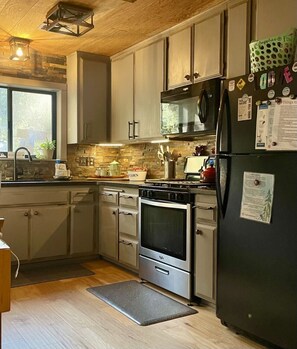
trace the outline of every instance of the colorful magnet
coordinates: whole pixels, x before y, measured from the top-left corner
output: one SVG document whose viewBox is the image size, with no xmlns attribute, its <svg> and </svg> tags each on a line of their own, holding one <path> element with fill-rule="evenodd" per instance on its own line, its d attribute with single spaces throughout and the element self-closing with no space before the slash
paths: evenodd
<svg viewBox="0 0 297 349">
<path fill-rule="evenodd" d="M 230 79 L 228 88 L 229 92 L 231 92 L 235 90 L 235 80 L 231 80 Z"/>
<path fill-rule="evenodd" d="M 293 67 L 292 65 L 292 70 L 293 72 L 297 72 L 297 62 L 294 62 Z"/>
<path fill-rule="evenodd" d="M 237 82 L 237 86 L 239 90 L 242 90 L 244 87 L 246 83 L 245 82 L 242 78 Z"/>
<path fill-rule="evenodd" d="M 273 87 L 275 83 L 275 72 L 273 71 L 269 71 L 268 76 L 268 87 Z"/>
<path fill-rule="evenodd" d="M 293 81 L 293 78 L 290 71 L 289 67 L 288 66 L 284 68 L 284 73 L 283 73 L 287 84 Z"/>
<path fill-rule="evenodd" d="M 252 73 L 248 75 L 248 80 L 249 82 L 253 82 L 255 77 L 253 73 Z"/>
<path fill-rule="evenodd" d="M 282 95 L 286 97 L 290 95 L 290 88 L 288 87 L 284 87 L 282 91 Z"/>
<path fill-rule="evenodd" d="M 273 90 L 269 90 L 267 95 L 269 99 L 273 99 L 275 96 L 275 91 Z"/>
<path fill-rule="evenodd" d="M 263 73 L 260 77 L 260 89 L 264 90 L 265 88 L 266 90 L 267 82 L 267 73 Z"/>
</svg>

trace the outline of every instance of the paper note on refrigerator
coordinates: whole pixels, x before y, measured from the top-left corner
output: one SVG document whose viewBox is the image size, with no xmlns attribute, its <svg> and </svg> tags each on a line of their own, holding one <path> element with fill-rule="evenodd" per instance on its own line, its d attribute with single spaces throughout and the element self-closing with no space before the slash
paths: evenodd
<svg viewBox="0 0 297 349">
<path fill-rule="evenodd" d="M 290 150 L 297 151 L 297 99 L 285 98 L 281 98 L 279 103 L 274 103 L 274 110 L 272 122 L 270 129 L 268 131 L 268 138 L 267 150 Z"/>
<path fill-rule="evenodd" d="M 274 116 L 274 113 L 275 101 L 269 101 L 271 102 L 264 101 L 257 107 L 256 128 L 256 132 L 255 149 L 262 149 L 266 150 L 268 145 L 267 145 L 269 137 L 269 135 L 271 135 Z"/>
<path fill-rule="evenodd" d="M 269 224 L 271 221 L 271 217 L 273 201 L 274 183 L 274 175 L 272 174 L 257 173 L 251 172 L 244 172 L 243 185 L 242 197 L 241 206 L 240 217 L 243 218 Z"/>
<path fill-rule="evenodd" d="M 252 96 L 249 96 L 245 95 L 241 98 L 238 98 L 238 112 L 237 119 L 238 121 L 242 121 L 251 120 L 252 118 Z"/>
</svg>

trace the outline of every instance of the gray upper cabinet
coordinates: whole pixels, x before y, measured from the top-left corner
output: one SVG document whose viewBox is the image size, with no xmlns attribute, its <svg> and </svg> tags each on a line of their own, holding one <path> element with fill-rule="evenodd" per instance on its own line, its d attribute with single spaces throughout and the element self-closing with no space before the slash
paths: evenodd
<svg viewBox="0 0 297 349">
<path fill-rule="evenodd" d="M 136 51 L 135 54 L 135 68 L 134 72 L 135 80 L 135 87 L 134 91 L 135 101 L 134 105 L 135 111 L 134 118 L 138 130 L 139 138 L 144 139 L 148 138 L 161 137 L 160 130 L 160 94 L 163 90 L 164 74 L 164 40 L 161 40 Z"/>
<path fill-rule="evenodd" d="M 224 8 L 221 7 L 204 15 L 191 26 L 185 28 L 168 36 L 168 88 L 169 89 L 223 75 L 224 35 Z"/>
<path fill-rule="evenodd" d="M 160 94 L 163 89 L 164 75 L 164 40 L 160 40 L 127 54 L 117 58 L 112 61 L 111 73 L 112 79 L 112 106 L 111 129 L 111 142 L 129 142 L 160 137 Z"/>
<path fill-rule="evenodd" d="M 250 0 L 233 0 L 228 2 L 228 13 L 227 36 L 227 69 L 226 74 L 228 79 L 237 76 L 247 74 L 249 71 L 249 62 L 248 55 L 249 57 L 250 27 L 251 23 L 250 22 L 250 6 L 251 8 Z"/>
<path fill-rule="evenodd" d="M 255 0 L 253 3 L 253 15 L 255 19 L 254 27 L 255 31 L 253 37 L 256 40 L 268 38 L 274 36 L 288 32 L 292 28 L 297 28 L 297 0 Z"/>
<path fill-rule="evenodd" d="M 107 141 L 108 132 L 107 123 L 110 113 L 110 59 L 107 57 L 81 52 L 75 52 L 67 57 L 67 78 L 68 100 L 68 143 L 97 143 Z"/>
<path fill-rule="evenodd" d="M 134 54 L 132 53 L 113 61 L 112 60 L 111 71 L 112 100 L 111 111 L 111 142 L 121 142 L 129 140 L 129 136 L 133 138 L 133 130 L 135 127 L 134 122 L 134 99 L 133 95 L 134 87 Z"/>
</svg>

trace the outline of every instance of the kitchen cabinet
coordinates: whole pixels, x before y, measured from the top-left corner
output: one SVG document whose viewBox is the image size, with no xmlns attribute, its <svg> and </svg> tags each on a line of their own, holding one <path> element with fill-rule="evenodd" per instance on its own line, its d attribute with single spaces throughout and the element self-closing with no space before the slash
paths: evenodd
<svg viewBox="0 0 297 349">
<path fill-rule="evenodd" d="M 161 136 L 160 131 L 160 94 L 164 87 L 164 55 L 165 47 L 164 40 L 163 39 L 136 50 L 129 54 L 116 59 L 112 61 L 112 106 L 111 129 L 111 138 L 112 142 L 120 142 L 135 141 L 156 138 Z"/>
<path fill-rule="evenodd" d="M 194 271 L 194 294 L 198 297 L 214 303 L 215 302 L 216 282 L 216 250 L 217 228 L 217 205 L 215 191 L 206 191 L 208 192 L 196 194 L 195 201 L 195 226 Z"/>
<path fill-rule="evenodd" d="M 253 39 L 255 40 L 264 39 L 282 34 L 288 33 L 291 28 L 297 28 L 297 0 L 255 0 L 253 4 L 254 32 Z"/>
<path fill-rule="evenodd" d="M 64 190 L 35 190 L 28 188 L 15 188 L 6 190 L 1 188 L 0 205 L 0 216 L 5 217 L 5 225 L 3 228 L 3 239 L 10 247 L 13 252 L 18 256 L 20 260 L 29 260 L 37 258 L 49 257 L 66 256 L 68 250 L 67 246 L 68 240 L 68 219 L 69 215 L 68 202 L 68 191 Z"/>
<path fill-rule="evenodd" d="M 250 31 L 251 21 L 251 0 L 233 0 L 228 2 L 228 11 L 227 34 L 227 63 L 226 76 L 230 78 L 246 74 L 249 72 L 249 46 L 251 30 Z"/>
<path fill-rule="evenodd" d="M 176 87 L 193 83 L 223 75 L 224 34 L 224 11 L 222 7 L 200 18 L 193 25 L 183 29 L 178 32 L 171 34 L 168 38 L 168 90 Z"/>
<path fill-rule="evenodd" d="M 99 195 L 99 254 L 114 260 L 118 260 L 118 191 L 109 189 L 101 188 Z"/>
<path fill-rule="evenodd" d="M 75 52 L 67 57 L 67 80 L 68 102 L 68 144 L 79 143 L 97 143 L 107 141 L 108 131 L 108 122 L 110 115 L 110 61 L 109 57 L 101 56 L 83 52 Z"/>
<path fill-rule="evenodd" d="M 71 219 L 70 226 L 70 255 L 75 255 L 94 254 L 97 243 L 95 238 L 96 236 L 95 232 L 96 226 L 96 214 L 95 191 L 91 188 L 81 188 L 79 189 L 71 190 L 70 197 L 71 210 L 70 215 Z"/>
<path fill-rule="evenodd" d="M 127 267 L 137 270 L 138 268 L 138 189 L 126 187 L 103 187 L 100 191 L 99 198 L 99 252 L 101 255 L 113 260 Z"/>
<path fill-rule="evenodd" d="M 133 97 L 134 89 L 134 52 L 127 55 L 116 60 L 112 61 L 111 68 L 112 103 L 111 106 L 111 142 L 126 141 L 135 137 L 134 108 L 134 95 Z"/>
</svg>

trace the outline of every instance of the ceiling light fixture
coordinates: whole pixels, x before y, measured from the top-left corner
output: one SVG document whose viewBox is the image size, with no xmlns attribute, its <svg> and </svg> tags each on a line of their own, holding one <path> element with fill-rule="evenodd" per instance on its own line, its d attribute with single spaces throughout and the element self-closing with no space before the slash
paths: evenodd
<svg viewBox="0 0 297 349">
<path fill-rule="evenodd" d="M 84 34 L 93 28 L 94 28 L 93 21 L 93 10 L 88 8 L 78 6 L 67 3 L 60 2 L 55 6 L 48 12 L 46 16 L 46 20 L 40 27 L 41 29 L 52 32 L 57 33 L 78 37 Z"/>
<path fill-rule="evenodd" d="M 29 59 L 30 58 L 29 54 L 29 50 L 30 40 L 16 37 L 12 37 L 9 41 L 10 47 L 10 59 L 16 61 L 25 61 Z"/>
</svg>

